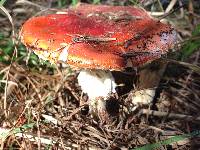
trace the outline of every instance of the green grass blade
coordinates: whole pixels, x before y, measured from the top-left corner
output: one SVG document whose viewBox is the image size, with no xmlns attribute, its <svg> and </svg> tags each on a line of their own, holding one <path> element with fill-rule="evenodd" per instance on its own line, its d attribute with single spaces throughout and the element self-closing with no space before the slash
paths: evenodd
<svg viewBox="0 0 200 150">
<path fill-rule="evenodd" d="M 15 134 L 23 132 L 26 130 L 33 128 L 33 127 L 35 124 L 36 123 L 31 123 L 29 124 L 25 124 L 20 127 L 12 129 L 9 131 L 7 131 L 0 133 L 0 139 L 4 140 L 3 141 L 9 136 L 13 134 Z"/>
<path fill-rule="evenodd" d="M 190 56 L 196 51 L 200 48 L 200 36 L 199 38 L 200 34 L 200 23 L 199 26 L 198 24 L 192 33 L 192 35 L 191 39 L 190 39 L 183 45 L 182 50 L 180 56 L 181 54 L 180 58 L 181 56 L 181 60 L 185 60 L 186 59 Z"/>
<path fill-rule="evenodd" d="M 71 2 L 72 6 L 76 6 L 79 1 L 80 0 L 72 0 L 72 4 Z"/>
<path fill-rule="evenodd" d="M 100 4 L 100 0 L 93 0 L 93 2 L 91 3 L 96 4 Z"/>
<path fill-rule="evenodd" d="M 161 141 L 153 144 L 148 144 L 142 147 L 133 149 L 131 150 L 153 150 L 161 147 L 162 146 L 169 145 L 175 142 L 176 142 L 186 139 L 199 135 L 200 135 L 200 130 L 198 131 L 194 131 L 191 133 L 182 135 L 178 135 L 168 139 L 164 140 Z"/>
<path fill-rule="evenodd" d="M 6 1 L 7 0 L 0 0 L 0 6 L 3 6 Z"/>
</svg>

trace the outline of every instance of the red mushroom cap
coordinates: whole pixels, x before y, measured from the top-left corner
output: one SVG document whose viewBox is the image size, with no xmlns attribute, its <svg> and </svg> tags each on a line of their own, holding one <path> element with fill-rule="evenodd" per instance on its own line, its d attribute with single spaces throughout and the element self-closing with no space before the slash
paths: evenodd
<svg viewBox="0 0 200 150">
<path fill-rule="evenodd" d="M 55 14 L 37 17 L 32 18 L 25 22 L 21 30 L 20 35 L 22 42 L 28 47 L 34 50 L 34 52 L 44 59 L 49 60 L 56 63 L 58 60 L 66 61 L 69 65 L 81 68 L 101 69 L 110 70 L 123 70 L 127 65 L 128 60 L 131 60 L 132 66 L 137 66 L 161 57 L 161 55 L 167 53 L 169 48 L 175 43 L 175 30 L 169 26 L 151 18 L 144 10 L 136 7 L 120 6 L 85 5 L 85 4 L 72 9 L 67 10 L 64 14 Z"/>
</svg>

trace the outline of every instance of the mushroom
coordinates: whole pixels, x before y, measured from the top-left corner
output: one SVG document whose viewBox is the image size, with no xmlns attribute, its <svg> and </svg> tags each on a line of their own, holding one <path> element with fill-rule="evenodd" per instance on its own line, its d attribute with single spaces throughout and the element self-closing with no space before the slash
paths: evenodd
<svg viewBox="0 0 200 150">
<path fill-rule="evenodd" d="M 97 107 L 97 112 L 102 116 L 106 115 L 105 101 L 107 100 L 115 94 L 117 85 L 110 71 L 122 71 L 128 67 L 137 67 L 150 62 L 161 57 L 161 55 L 166 54 L 168 50 L 174 43 L 176 34 L 174 30 L 171 26 L 164 24 L 159 21 L 154 19 L 143 9 L 135 7 L 123 6 L 110 6 L 100 5 L 80 4 L 75 8 L 71 8 L 61 13 L 46 15 L 44 16 L 34 17 L 25 22 L 20 32 L 20 37 L 25 46 L 33 50 L 39 57 L 52 63 L 56 63 L 62 61 L 75 68 L 81 69 L 78 78 L 79 85 L 81 86 L 83 92 L 88 94 L 91 109 L 94 110 L 93 107 Z"/>
</svg>

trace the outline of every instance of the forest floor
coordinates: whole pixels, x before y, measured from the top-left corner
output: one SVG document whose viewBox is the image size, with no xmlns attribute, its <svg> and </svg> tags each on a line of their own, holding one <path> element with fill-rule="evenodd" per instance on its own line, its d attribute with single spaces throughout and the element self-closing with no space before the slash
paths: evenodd
<svg viewBox="0 0 200 150">
<path fill-rule="evenodd" d="M 135 149 L 145 146 L 143 149 L 175 149 L 179 150 L 186 149 L 197 149 L 200 145 L 200 72 L 190 67 L 176 63 L 169 62 L 158 89 L 154 105 L 147 107 L 141 107 L 138 111 L 128 112 L 129 106 L 125 101 L 127 93 L 120 95 L 119 99 L 120 103 L 120 115 L 108 123 L 103 123 L 99 120 L 92 117 L 88 111 L 87 100 L 87 96 L 83 95 L 76 79 L 78 72 L 61 64 L 57 65 L 53 65 L 48 62 L 40 61 L 35 54 L 29 52 L 20 41 L 18 34 L 23 23 L 28 19 L 32 17 L 44 14 L 49 10 L 58 10 L 66 8 L 76 3 L 76 1 L 50 0 L 35 0 L 31 1 L 21 0 L 10 0 L 4 2 L 0 1 L 3 5 L 0 4 L 0 133 L 1 149 L 126 149 L 130 148 Z M 139 1 L 129 0 L 124 0 L 118 1 L 110 0 L 94 1 L 90 0 L 80 2 L 97 3 L 112 5 L 137 5 L 142 7 L 148 11 L 155 17 L 159 17 L 163 15 L 163 10 L 172 11 L 178 9 L 164 18 L 164 21 L 172 25 L 176 30 L 178 34 L 178 41 L 173 52 L 168 57 L 178 62 L 183 61 L 193 65 L 200 66 L 200 1 L 162 0 L 149 1 L 143 0 Z"/>
</svg>

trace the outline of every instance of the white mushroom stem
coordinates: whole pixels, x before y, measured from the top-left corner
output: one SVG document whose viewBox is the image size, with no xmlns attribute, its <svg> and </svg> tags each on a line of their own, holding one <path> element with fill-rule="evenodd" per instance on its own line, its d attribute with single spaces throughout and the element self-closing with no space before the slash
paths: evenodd
<svg viewBox="0 0 200 150">
<path fill-rule="evenodd" d="M 90 110 L 93 112 L 98 111 L 96 112 L 100 115 L 99 113 L 106 113 L 106 101 L 112 93 L 116 93 L 116 89 L 117 85 L 110 71 L 98 70 L 83 70 L 79 73 L 78 78 L 78 82 L 81 87 L 82 91 L 88 95 L 90 102 L 89 100 Z"/>
<path fill-rule="evenodd" d="M 90 112 L 94 115 L 98 115 L 101 119 L 106 117 L 108 112 L 107 113 L 106 106 L 106 102 L 111 94 L 112 93 L 116 93 L 116 89 L 117 85 L 110 71 L 98 70 L 83 70 L 79 73 L 78 78 L 78 82 L 81 87 L 82 91 L 88 95 L 89 99 Z M 146 105 L 150 104 L 153 100 L 155 95 L 155 88 L 149 88 L 137 89 L 137 87 L 135 91 L 134 89 L 129 95 L 131 98 L 133 106 L 134 107 L 130 108 L 132 111 L 140 105 Z M 143 86 L 147 87 L 156 85 L 157 86 L 160 80 L 159 74 L 163 74 L 163 70 L 162 73 L 158 73 L 159 71 L 160 70 L 153 72 L 148 69 L 144 69 L 146 70 L 139 72 L 142 73 L 139 79 L 141 80 L 142 78 L 142 81 L 140 81 L 139 86 Z M 145 75 L 150 73 L 154 75 L 149 75 L 148 76 Z M 144 85 L 147 84 L 147 86 Z"/>
<path fill-rule="evenodd" d="M 153 101 L 155 94 L 155 89 L 144 89 L 142 90 L 138 90 L 133 93 L 132 99 L 132 103 L 136 105 L 140 104 L 144 104 L 145 105 L 149 104 Z"/>
<path fill-rule="evenodd" d="M 131 92 L 130 92 L 129 96 L 128 96 L 131 101 L 131 106 L 130 104 L 129 110 L 132 111 L 136 110 L 139 106 L 143 105 L 147 105 L 151 104 L 155 96 L 155 94 L 156 90 L 154 89 L 145 89 L 141 90 L 135 90 Z"/>
<path fill-rule="evenodd" d="M 153 62 L 144 68 L 138 71 L 138 80 L 136 84 L 136 89 L 130 92 L 129 96 L 128 96 L 131 100 L 131 101 L 134 106 L 135 107 L 130 108 L 131 111 L 133 111 L 140 105 L 147 105 L 151 104 L 154 99 L 157 87 L 158 87 L 161 79 L 163 75 L 167 65 L 165 62 L 162 62 L 158 60 Z"/>
</svg>

